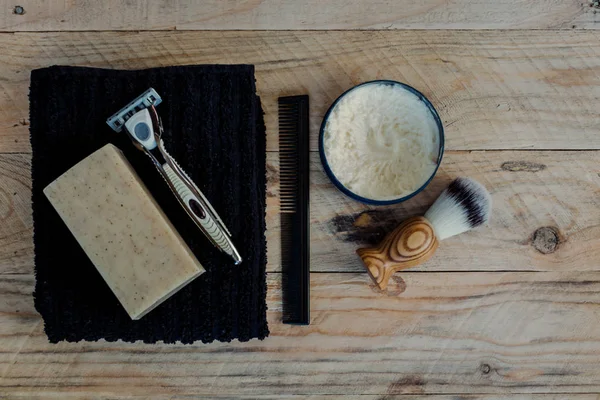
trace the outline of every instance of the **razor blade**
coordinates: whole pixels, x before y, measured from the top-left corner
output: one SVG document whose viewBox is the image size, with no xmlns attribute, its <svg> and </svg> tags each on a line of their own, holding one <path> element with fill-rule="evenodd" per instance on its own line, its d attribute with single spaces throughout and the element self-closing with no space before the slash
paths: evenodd
<svg viewBox="0 0 600 400">
<path fill-rule="evenodd" d="M 153 88 L 150 88 L 143 93 L 116 113 L 111 116 L 106 122 L 111 128 L 117 132 L 121 132 L 126 122 L 134 115 L 140 111 L 150 107 L 159 105 L 162 101 L 161 97 L 158 94 Z"/>
</svg>

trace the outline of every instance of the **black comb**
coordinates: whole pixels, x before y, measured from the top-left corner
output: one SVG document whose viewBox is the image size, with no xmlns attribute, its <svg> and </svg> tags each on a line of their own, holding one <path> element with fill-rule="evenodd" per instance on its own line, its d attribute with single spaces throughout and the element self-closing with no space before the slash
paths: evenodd
<svg viewBox="0 0 600 400">
<path fill-rule="evenodd" d="M 282 288 L 283 306 L 283 323 L 309 325 L 310 297 L 310 262 L 309 199 L 309 100 L 307 95 L 279 98 L 279 134 L 280 168 L 280 203 L 281 237 Z"/>
</svg>

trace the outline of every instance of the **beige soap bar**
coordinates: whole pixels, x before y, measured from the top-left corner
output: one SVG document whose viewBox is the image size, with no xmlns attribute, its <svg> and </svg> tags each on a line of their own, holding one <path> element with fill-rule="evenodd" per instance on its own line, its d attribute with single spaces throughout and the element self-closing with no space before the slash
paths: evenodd
<svg viewBox="0 0 600 400">
<path fill-rule="evenodd" d="M 160 208 L 123 155 L 117 148 L 109 144 L 95 152 L 74 166 L 45 188 L 45 194 L 133 320 L 140 318 L 205 271 Z"/>
</svg>

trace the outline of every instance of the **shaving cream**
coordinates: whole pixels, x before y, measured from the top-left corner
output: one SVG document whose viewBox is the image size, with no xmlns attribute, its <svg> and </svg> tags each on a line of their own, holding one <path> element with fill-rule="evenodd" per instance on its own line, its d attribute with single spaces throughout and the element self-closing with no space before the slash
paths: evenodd
<svg viewBox="0 0 600 400">
<path fill-rule="evenodd" d="M 400 85 L 385 83 L 374 83 L 360 86 L 350 91 L 341 98 L 330 112 L 323 131 L 323 150 L 330 169 L 341 184 L 356 195 L 369 199 L 382 201 L 397 199 L 408 195 L 419 189 L 435 172 L 439 153 L 439 130 L 432 113 L 425 103 L 417 96 Z"/>
</svg>

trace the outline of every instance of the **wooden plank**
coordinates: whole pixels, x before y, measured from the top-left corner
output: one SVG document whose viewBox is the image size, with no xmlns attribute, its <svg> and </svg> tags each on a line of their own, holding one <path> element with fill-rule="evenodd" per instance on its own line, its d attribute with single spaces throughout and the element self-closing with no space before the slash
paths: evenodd
<svg viewBox="0 0 600 400">
<path fill-rule="evenodd" d="M 203 399 L 226 400 L 252 400 L 256 399 L 261 400 L 297 399 L 320 400 L 423 400 L 566 400 L 565 394 L 546 394 L 504 394 L 500 395 L 486 394 L 455 394 L 447 395 L 429 394 L 425 395 L 421 394 L 412 394 L 392 395 L 388 394 L 382 395 L 332 395 L 328 394 L 322 395 L 282 395 L 276 396 L 264 395 L 242 396 L 215 396 L 203 397 Z M 568 399 L 577 400 L 598 400 L 599 396 L 595 394 L 578 394 L 568 393 Z"/>
<path fill-rule="evenodd" d="M 319 395 L 252 395 L 248 396 L 232 395 L 203 395 L 201 400 L 286 400 L 290 399 L 313 400 L 564 400 L 567 398 L 571 400 L 598 400 L 598 395 L 592 394 L 578 394 L 568 393 L 568 397 L 563 394 L 504 394 L 500 395 L 486 394 L 458 394 L 442 395 L 434 394 L 422 395 L 416 394 L 394 395 L 333 395 L 329 394 Z M 67 399 L 82 398 L 81 394 L 56 392 L 57 393 L 44 393 L 44 395 L 13 394 L 5 399 L 45 400 L 50 399 Z M 145 400 L 169 400 L 190 399 L 186 396 L 158 395 L 147 395 L 142 398 Z M 110 400 L 127 399 L 137 399 L 140 397 L 126 395 L 110 396 Z M 104 398 L 94 396 L 93 399 L 104 400 Z M 91 398 L 86 396 L 86 399 Z"/>
<path fill-rule="evenodd" d="M 248 395 L 220 395 L 216 394 L 202 395 L 202 400 L 329 400 L 566 400 L 598 400 L 599 396 L 595 394 L 554 393 L 534 394 L 505 394 L 500 395 L 488 394 L 450 394 L 446 395 L 434 394 L 363 395 L 331 394 L 305 395 L 284 394 L 280 395 L 264 395 L 260 394 Z M 18 399 L 32 400 L 65 399 L 86 399 L 105 400 L 107 397 L 97 396 L 83 396 L 78 393 L 68 393 L 57 391 L 44 391 L 43 395 L 32 394 L 27 389 L 19 392 L 11 391 L 11 395 L 3 398 L 7 400 Z M 143 395 L 144 400 L 173 400 L 188 399 L 191 397 L 166 394 L 159 395 L 153 394 Z M 130 399 L 138 399 L 143 397 L 124 395 L 111 395 L 109 400 Z"/>
<path fill-rule="evenodd" d="M 6 395 L 68 395 L 111 397 L 120 395 L 202 397 L 217 394 L 224 396 L 340 394 L 377 396 L 411 394 L 496 393 L 597 393 L 600 389 L 600 372 L 595 367 L 600 356 L 600 331 L 596 328 L 600 311 L 600 272 L 562 272 L 450 273 L 405 273 L 390 292 L 383 294 L 375 291 L 365 274 L 312 274 L 311 279 L 312 324 L 306 327 L 282 325 L 280 319 L 279 274 L 268 274 L 268 299 L 271 336 L 263 341 L 183 345 L 154 345 L 98 342 L 48 344 L 43 332 L 43 326 L 32 304 L 33 277 L 29 275 L 0 275 L 0 392 Z"/>
<path fill-rule="evenodd" d="M 33 225 L 31 206 L 31 168 L 30 155 L 16 154 L 1 154 L 0 160 L 0 271 L 4 273 L 27 271 L 32 272 L 33 260 L 33 245 L 32 241 Z"/>
<path fill-rule="evenodd" d="M 339 0 L 324 2 L 317 0 L 291 0 L 233 1 L 207 0 L 200 2 L 191 0 L 135 1 L 116 1 L 106 2 L 79 0 L 42 2 L 34 0 L 22 0 L 16 3 L 4 0 L 0 9 L 0 31 L 134 30 L 164 29 L 171 30 L 228 30 L 353 29 L 546 29 L 550 28 L 573 29 L 598 29 L 597 7 L 590 7 L 592 0 L 549 0 L 541 1 L 507 0 L 489 2 L 462 0 L 449 1 L 427 0 L 417 2 L 406 0 Z"/>
<path fill-rule="evenodd" d="M 453 178 L 460 176 L 467 176 L 478 180 L 490 191 L 493 201 L 493 210 L 490 224 L 477 230 L 444 240 L 431 260 L 413 269 L 422 271 L 509 270 L 552 271 L 571 270 L 600 270 L 600 167 L 598 163 L 600 152 L 476 151 L 446 153 L 440 169 L 431 184 L 420 194 L 402 204 L 385 207 L 370 207 L 349 199 L 333 186 L 323 171 L 318 155 L 313 153 L 311 168 L 311 269 L 318 271 L 364 271 L 363 265 L 354 253 L 357 248 L 377 244 L 392 230 L 408 217 L 423 214 Z M 274 237 L 269 236 L 270 250 L 278 244 Z"/>
<path fill-rule="evenodd" d="M 522 271 L 600 270 L 600 171 L 598 151 L 572 152 L 505 151 L 495 152 L 447 152 L 437 177 L 423 193 L 400 205 L 385 207 L 369 207 L 351 200 L 335 189 L 322 170 L 318 155 L 313 152 L 311 162 L 311 268 L 315 271 L 363 272 L 363 268 L 354 252 L 358 247 L 375 243 L 407 217 L 422 214 L 455 176 L 470 176 L 482 182 L 492 193 L 494 204 L 492 220 L 489 226 L 443 241 L 432 260 L 415 269 L 423 271 L 513 270 Z M 32 228 L 30 205 L 29 157 L 25 155 L 0 155 L 0 214 L 2 223 L 0 241 L 0 273 L 31 273 L 33 267 Z M 278 154 L 268 153 L 267 223 L 268 269 L 275 272 L 280 267 L 278 165 Z"/>
<path fill-rule="evenodd" d="M 310 400 L 564 400 L 568 398 L 570 400 L 598 400 L 598 395 L 592 394 L 574 394 L 570 393 L 566 394 L 546 394 L 504 394 L 500 395 L 486 394 L 455 394 L 443 395 L 433 394 L 423 395 L 416 394 L 394 395 L 347 395 L 343 394 L 337 395 L 326 394 L 322 395 L 251 395 L 247 396 L 241 395 L 203 395 L 201 400 L 287 400 L 291 399 Z M 80 394 L 74 393 L 68 393 L 57 392 L 53 393 L 44 393 L 44 395 L 16 394 L 2 398 L 8 400 L 17 399 L 36 400 L 61 399 L 79 399 L 84 398 Z M 147 395 L 142 398 L 145 400 L 170 400 L 189 399 L 189 396 L 155 395 Z M 111 396 L 109 400 L 130 399 L 138 399 L 141 397 L 125 395 Z M 104 397 L 96 396 L 89 397 L 86 395 L 85 399 L 90 399 L 104 400 Z"/>
<path fill-rule="evenodd" d="M 600 98 L 600 32 L 592 31 L 395 31 L 237 32 L 131 32 L 34 33 L 0 34 L 0 46 L 4 52 L 0 65 L 0 152 L 28 152 L 28 76 L 31 69 L 57 64 L 64 64 L 131 69 L 183 64 L 226 63 L 249 63 L 257 65 L 257 85 L 266 115 L 269 150 L 277 151 L 277 96 L 308 93 L 311 100 L 311 148 L 317 150 L 317 132 L 325 111 L 338 95 L 355 84 L 374 79 L 387 78 L 409 83 L 426 94 L 439 111 L 446 127 L 446 143 L 449 150 L 505 149 L 600 149 L 600 126 L 596 111 Z"/>
</svg>

